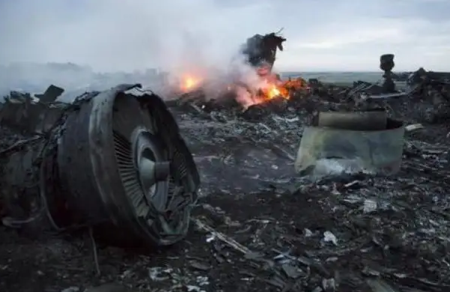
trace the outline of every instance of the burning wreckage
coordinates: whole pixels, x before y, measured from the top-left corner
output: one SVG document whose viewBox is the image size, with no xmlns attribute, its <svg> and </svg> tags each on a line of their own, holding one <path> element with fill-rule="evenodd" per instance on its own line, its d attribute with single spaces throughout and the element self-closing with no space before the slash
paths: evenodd
<svg viewBox="0 0 450 292">
<path fill-rule="evenodd" d="M 264 35 L 255 35 L 249 38 L 242 46 L 238 56 L 243 56 L 244 60 L 240 58 L 231 62 L 232 64 L 224 79 L 229 80 L 230 84 L 216 84 L 215 80 L 190 76 L 186 76 L 180 87 L 182 92 L 181 97 L 182 101 L 194 99 L 216 99 L 221 101 L 225 100 L 229 102 L 235 101 L 246 107 L 280 97 L 288 99 L 291 93 L 307 87 L 306 83 L 302 78 L 298 78 L 286 80 L 281 80 L 279 74 L 275 74 L 272 70 L 276 59 L 277 50 L 283 51 L 283 43 L 287 40 L 276 32 Z M 251 81 L 247 80 L 245 73 L 240 72 L 236 67 L 242 66 L 242 60 L 244 65 L 252 68 L 253 77 Z M 209 91 L 207 95 L 203 89 L 213 87 L 216 91 L 212 97 Z"/>
<path fill-rule="evenodd" d="M 448 143 L 450 97 L 448 89 L 450 74 L 429 72 L 422 69 L 410 74 L 392 74 L 393 55 L 383 55 L 380 61 L 385 80 L 381 85 L 359 81 L 349 86 L 322 83 L 317 80 L 301 81 L 302 87 L 290 90 L 288 95 L 256 93 L 265 97 L 242 111 L 242 105 L 232 99 L 206 100 L 195 87 L 178 99 L 165 102 L 156 95 L 144 92 L 136 85 L 121 85 L 109 90 L 82 95 L 71 104 L 54 102 L 63 89 L 53 86 L 37 97 L 12 92 L 1 106 L 2 148 L 0 212 L 4 227 L 0 229 L 0 290 L 5 291 L 34 291 L 37 284 L 45 291 L 138 291 L 266 291 L 449 291 L 449 235 L 450 177 Z M 150 254 L 146 251 L 138 257 L 109 245 L 137 243 L 146 246 L 177 245 Z M 70 241 L 48 234 L 48 230 L 61 231 L 88 230 L 89 237 L 72 237 Z M 190 221 L 195 227 L 184 241 Z M 279 81 L 276 86 L 287 86 L 289 80 Z M 30 245 L 29 236 L 40 239 Z M 259 60 L 250 62 L 260 69 Z M 44 232 L 28 234 L 27 229 Z M 92 271 L 97 271 L 96 281 L 92 277 Z M 22 281 L 25 274 L 31 281 Z"/>
</svg>

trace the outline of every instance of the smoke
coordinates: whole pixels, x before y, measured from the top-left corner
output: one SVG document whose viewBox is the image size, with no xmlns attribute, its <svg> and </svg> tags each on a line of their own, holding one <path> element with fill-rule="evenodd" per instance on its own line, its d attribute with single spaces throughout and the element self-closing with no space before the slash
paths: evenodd
<svg viewBox="0 0 450 292">
<path fill-rule="evenodd" d="M 23 86 L 27 82 L 36 87 L 47 87 L 51 82 L 71 90 L 92 86 L 92 79 L 96 77 L 97 86 L 110 87 L 110 83 L 127 81 L 135 76 L 146 79 L 143 69 L 158 68 L 168 72 L 172 76 L 180 77 L 184 74 L 198 74 L 212 79 L 221 77 L 231 66 L 250 81 L 253 73 L 236 54 L 241 44 L 249 37 L 257 33 L 263 34 L 277 29 L 282 26 L 276 18 L 269 0 L 257 2 L 250 1 L 246 4 L 215 0 L 180 0 L 164 1 L 130 0 L 63 1 L 59 0 L 17 0 L 0 2 L 0 34 L 2 38 L 0 49 L 0 64 L 21 63 L 0 68 L 0 88 Z M 34 63 L 72 63 L 85 66 L 80 69 L 69 69 L 54 64 L 45 68 Z M 132 74 L 98 75 L 102 72 L 135 72 Z"/>
</svg>

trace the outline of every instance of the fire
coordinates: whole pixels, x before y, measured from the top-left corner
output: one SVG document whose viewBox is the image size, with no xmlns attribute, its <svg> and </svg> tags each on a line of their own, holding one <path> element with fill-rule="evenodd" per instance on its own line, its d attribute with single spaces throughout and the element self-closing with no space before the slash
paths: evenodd
<svg viewBox="0 0 450 292">
<path fill-rule="evenodd" d="M 263 90 L 265 99 L 273 99 L 279 97 L 287 99 L 289 99 L 289 93 L 287 89 L 283 86 L 278 86 L 275 84 L 270 84 L 268 88 L 264 91 Z"/>
<path fill-rule="evenodd" d="M 289 99 L 290 98 L 289 91 L 284 85 L 283 83 L 279 82 L 273 82 L 266 80 L 265 84 L 259 90 L 251 99 L 252 100 L 250 104 L 259 104 L 264 103 L 277 98 Z"/>
<path fill-rule="evenodd" d="M 280 77 L 275 74 L 271 74 L 271 75 L 264 77 L 264 81 L 258 93 L 252 98 L 252 104 L 258 104 L 270 101 L 271 100 L 280 98 L 286 100 L 290 99 L 290 93 L 296 91 L 306 89 L 304 90 L 308 90 L 309 86 L 305 80 L 299 77 L 294 79 L 289 78 L 289 79 L 281 82 Z"/>
<path fill-rule="evenodd" d="M 276 76 L 271 76 L 267 78 L 266 78 L 262 87 L 260 91 L 260 93 L 257 99 L 259 104 L 260 103 L 277 98 L 281 98 L 288 99 L 290 98 L 289 92 L 289 88 L 285 86 L 285 82 L 280 81 Z"/>
<path fill-rule="evenodd" d="M 208 94 L 223 96 L 231 92 L 236 93 L 236 100 L 245 107 L 266 102 L 277 99 L 282 100 L 289 100 L 291 93 L 308 88 L 308 84 L 302 78 L 290 79 L 282 81 L 278 74 L 269 74 L 264 76 L 260 76 L 259 80 L 253 84 L 228 83 L 220 81 L 215 88 L 215 85 L 211 80 L 201 78 L 197 75 L 190 74 L 184 76 L 180 81 L 180 90 L 185 93 L 197 90 L 205 85 L 208 90 Z M 217 92 L 211 90 L 211 89 L 217 88 Z"/>
<path fill-rule="evenodd" d="M 303 78 L 299 77 L 295 79 L 293 79 L 289 78 L 288 80 L 284 82 L 284 87 L 288 89 L 294 91 L 302 89 L 308 89 L 309 87 L 307 83 Z"/>
<path fill-rule="evenodd" d="M 183 78 L 181 86 L 181 89 L 186 92 L 189 91 L 191 91 L 197 88 L 200 84 L 202 80 L 199 78 L 193 76 L 189 76 L 189 75 Z"/>
</svg>

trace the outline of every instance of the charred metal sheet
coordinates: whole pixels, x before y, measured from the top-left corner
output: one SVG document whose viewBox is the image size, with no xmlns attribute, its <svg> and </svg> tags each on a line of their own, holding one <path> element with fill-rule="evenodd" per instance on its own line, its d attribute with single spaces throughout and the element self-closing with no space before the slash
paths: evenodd
<svg viewBox="0 0 450 292">
<path fill-rule="evenodd" d="M 322 174 L 338 172 L 357 172 L 362 171 L 372 173 L 393 174 L 400 170 L 403 147 L 404 126 L 402 122 L 387 118 L 385 113 L 381 111 L 370 111 L 368 112 L 330 113 L 320 113 L 318 118 L 313 125 L 304 129 L 303 135 L 295 164 L 296 172 L 304 174 Z"/>
<path fill-rule="evenodd" d="M 15 93 L 10 95 L 10 97 L 6 98 L 4 103 L 0 105 L 0 123 L 4 126 L 8 127 L 18 132 L 32 134 L 49 132 L 55 124 L 62 116 L 66 107 L 64 104 L 54 104 L 52 105 L 39 102 L 35 100 L 28 94 Z"/>
<path fill-rule="evenodd" d="M 4 202 L 7 216 L 2 218 L 2 223 L 7 226 L 13 227 L 17 227 L 24 222 L 31 222 L 30 218 L 35 218 L 29 214 L 38 214 L 43 212 L 38 212 L 39 200 L 39 191 L 37 187 L 39 184 L 39 171 L 34 162 L 42 155 L 45 145 L 43 137 L 34 137 L 27 140 L 23 140 L 19 141 L 10 147 L 0 152 L 0 161 L 3 165 L 0 169 L 1 180 L 0 197 Z"/>
<path fill-rule="evenodd" d="M 283 51 L 283 44 L 286 40 L 286 38 L 279 36 L 278 32 L 264 35 L 257 34 L 247 39 L 246 43 L 242 47 L 242 53 L 246 56 L 248 61 L 250 65 L 256 68 L 261 68 L 262 71 L 265 66 L 270 73 L 275 62 L 277 50 Z M 265 73 L 260 75 L 266 75 Z"/>
<path fill-rule="evenodd" d="M 94 226 L 107 239 L 130 243 L 136 242 L 157 245 L 170 245 L 185 237 L 189 225 L 191 208 L 197 197 L 197 190 L 199 186 L 199 175 L 191 154 L 180 135 L 177 124 L 161 99 L 153 94 L 134 95 L 126 92 L 140 86 L 124 84 L 103 92 L 82 96 L 74 103 L 63 108 L 62 114 L 52 126 L 50 132 L 33 142 L 34 147 L 16 147 L 0 153 L 2 165 L 1 171 L 9 174 L 0 179 L 2 185 L 13 187 L 23 187 L 24 191 L 32 196 L 38 194 L 41 209 L 47 210 L 47 216 L 53 228 L 60 230 L 82 226 Z M 28 175 L 33 178 L 32 188 L 24 187 Z M 24 166 L 14 169 L 14 164 Z M 19 126 L 20 121 L 12 119 Z"/>
<path fill-rule="evenodd" d="M 39 99 L 40 102 L 49 103 L 56 101 L 56 100 L 64 91 L 64 89 L 51 84 L 43 94 L 35 94 L 35 97 Z"/>
</svg>

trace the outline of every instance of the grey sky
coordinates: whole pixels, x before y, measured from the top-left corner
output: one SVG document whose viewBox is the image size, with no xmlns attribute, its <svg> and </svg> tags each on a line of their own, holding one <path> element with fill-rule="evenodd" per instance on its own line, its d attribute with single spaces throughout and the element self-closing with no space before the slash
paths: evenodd
<svg viewBox="0 0 450 292">
<path fill-rule="evenodd" d="M 143 69 L 150 67 L 179 68 L 199 64 L 203 66 L 226 65 L 236 49 L 248 37 L 256 33 L 268 33 L 284 27 L 283 34 L 287 39 L 284 52 L 279 53 L 276 66 L 279 70 L 306 71 L 334 70 L 351 71 L 377 71 L 380 53 L 396 53 L 396 70 L 414 70 L 421 66 L 431 70 L 450 70 L 450 0 L 369 0 L 365 1 L 343 0 L 174 0 L 167 1 L 143 0 L 18 0 L 12 1 L 0 0 L 0 63 L 19 61 L 46 62 L 72 62 L 91 65 L 96 70 L 106 71 Z"/>
</svg>

